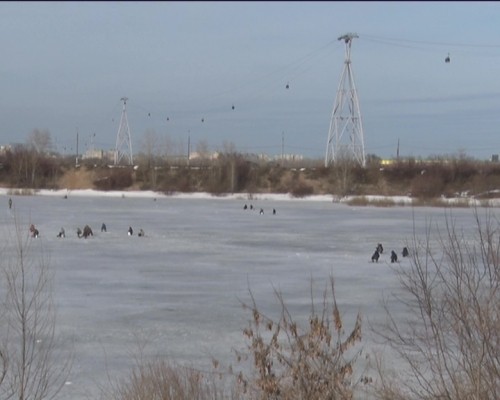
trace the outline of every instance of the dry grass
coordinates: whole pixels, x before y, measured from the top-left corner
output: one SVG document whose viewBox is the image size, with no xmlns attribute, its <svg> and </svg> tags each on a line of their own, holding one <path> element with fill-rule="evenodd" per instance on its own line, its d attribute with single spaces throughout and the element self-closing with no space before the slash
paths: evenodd
<svg viewBox="0 0 500 400">
<path fill-rule="evenodd" d="M 455 199 L 453 200 L 440 198 L 436 198 L 424 199 L 416 198 L 412 200 L 412 205 L 417 206 L 435 207 L 446 208 L 468 208 L 472 206 L 470 200 L 465 198 L 461 199 Z M 488 205 L 488 202 L 484 202 L 484 204 Z"/>
<path fill-rule="evenodd" d="M 93 179 L 94 180 L 92 172 L 85 169 L 81 167 L 82 168 L 68 170 L 60 179 L 58 183 L 58 187 L 71 190 L 86 189 L 94 189 Z"/>
<path fill-rule="evenodd" d="M 357 197 L 352 197 L 345 203 L 351 206 L 366 206 L 387 207 L 391 207 L 399 204 L 391 198 L 373 199 L 363 196 L 355 196 Z"/>
<path fill-rule="evenodd" d="M 227 389 L 219 374 L 203 373 L 197 370 L 171 364 L 161 358 L 147 361 L 140 358 L 135 367 L 127 377 L 119 380 L 102 393 L 102 398 L 108 400 L 220 400 L 238 399 L 237 394 L 231 392 L 231 388 Z"/>
</svg>

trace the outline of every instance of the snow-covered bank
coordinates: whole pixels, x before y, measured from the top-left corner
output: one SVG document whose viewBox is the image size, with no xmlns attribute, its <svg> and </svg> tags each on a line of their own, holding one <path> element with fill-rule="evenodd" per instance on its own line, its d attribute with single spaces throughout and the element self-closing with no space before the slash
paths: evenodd
<svg viewBox="0 0 500 400">
<path fill-rule="evenodd" d="M 330 202 L 334 201 L 335 197 L 331 195 L 317 195 L 298 198 L 288 194 L 261 194 L 239 193 L 232 193 L 220 195 L 214 195 L 206 192 L 188 193 L 183 193 L 177 192 L 170 194 L 165 194 L 160 192 L 150 191 L 101 191 L 90 189 L 67 190 L 69 189 L 53 190 L 42 189 L 40 190 L 32 190 L 28 189 L 23 192 L 34 194 L 33 195 L 67 197 L 73 196 L 84 197 L 117 197 L 121 198 L 125 197 L 132 198 L 165 198 L 198 199 L 213 199 L 232 200 L 236 199 L 249 200 L 299 200 L 322 201 Z M 0 188 L 0 195 L 12 195 L 21 194 L 24 190 L 18 189 L 12 189 Z"/>
<path fill-rule="evenodd" d="M 381 203 L 398 206 L 411 205 L 415 200 L 408 196 L 380 196 L 376 195 L 362 196 L 352 196 L 340 197 L 332 195 L 315 195 L 300 197 L 295 197 L 290 194 L 262 193 L 231 193 L 216 195 L 205 192 L 184 193 L 176 192 L 169 194 L 152 191 L 100 191 L 92 189 L 80 189 L 74 190 L 64 189 L 56 190 L 42 189 L 38 190 L 26 189 L 16 189 L 0 188 L 0 195 L 30 194 L 34 195 L 68 197 L 72 196 L 80 197 L 151 198 L 201 199 L 239 200 L 238 199 L 247 201 L 256 200 L 289 201 L 309 201 L 328 202 L 354 204 L 356 200 L 361 200 L 358 205 L 362 205 L 363 200 L 367 205 Z M 471 197 L 465 197 L 447 198 L 441 197 L 434 205 L 441 205 L 480 206 L 500 207 L 500 199 L 479 200 Z M 419 201 L 418 205 L 422 205 Z"/>
</svg>

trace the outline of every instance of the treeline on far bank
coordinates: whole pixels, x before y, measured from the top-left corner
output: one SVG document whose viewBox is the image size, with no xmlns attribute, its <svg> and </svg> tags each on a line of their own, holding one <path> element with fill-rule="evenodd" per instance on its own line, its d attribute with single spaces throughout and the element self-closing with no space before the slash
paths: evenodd
<svg viewBox="0 0 500 400">
<path fill-rule="evenodd" d="M 297 197 L 322 194 L 330 194 L 338 196 L 357 195 L 377 195 L 386 196 L 409 195 L 416 198 L 426 199 L 466 195 L 486 198 L 493 197 L 500 188 L 500 163 L 475 160 L 464 156 L 452 157 L 436 157 L 425 160 L 414 158 L 395 160 L 386 166 L 382 164 L 380 158 L 372 155 L 367 157 L 367 165 L 363 167 L 350 160 L 341 160 L 326 168 L 322 159 L 265 161 L 255 160 L 237 152 L 222 154 L 216 159 L 175 160 L 147 157 L 141 154 L 135 157 L 134 166 L 114 166 L 112 162 L 95 159 L 82 160 L 75 166 L 75 158 L 37 152 L 33 149 L 21 149 L 7 151 L 0 155 L 0 185 L 13 189 L 55 189 L 138 190 L 152 190 L 165 193 L 182 192 L 208 192 L 216 195 L 227 193 L 289 193 Z"/>
</svg>

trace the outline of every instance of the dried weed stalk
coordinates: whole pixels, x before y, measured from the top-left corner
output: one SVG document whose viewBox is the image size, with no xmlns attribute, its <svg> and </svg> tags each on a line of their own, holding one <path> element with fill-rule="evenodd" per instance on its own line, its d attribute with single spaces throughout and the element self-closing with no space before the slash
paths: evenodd
<svg viewBox="0 0 500 400">
<path fill-rule="evenodd" d="M 361 318 L 358 313 L 354 327 L 348 335 L 345 334 L 343 321 L 335 299 L 334 279 L 330 278 L 329 284 L 323 293 L 322 309 L 316 312 L 312 298 L 312 282 L 311 286 L 311 303 L 312 307 L 308 325 L 303 330 L 291 315 L 281 293 L 275 290 L 275 294 L 281 308 L 281 317 L 277 321 L 263 314 L 257 306 L 255 299 L 250 291 L 251 305 L 242 304 L 246 309 L 251 311 L 252 317 L 243 333 L 248 341 L 248 353 L 237 355 L 240 362 L 249 359 L 253 360 L 253 367 L 249 375 L 239 372 L 239 383 L 244 387 L 243 391 L 252 399 L 278 399 L 282 400 L 295 399 L 306 399 L 310 400 L 323 399 L 352 399 L 357 380 L 354 376 L 354 367 L 361 350 L 355 349 L 361 340 Z M 368 378 L 362 378 L 364 383 L 368 382 Z"/>
</svg>

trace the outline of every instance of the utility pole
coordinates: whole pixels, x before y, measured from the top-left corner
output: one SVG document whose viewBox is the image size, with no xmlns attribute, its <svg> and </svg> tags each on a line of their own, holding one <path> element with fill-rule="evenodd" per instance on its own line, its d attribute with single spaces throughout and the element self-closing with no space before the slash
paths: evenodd
<svg viewBox="0 0 500 400">
<path fill-rule="evenodd" d="M 283 162 L 284 159 L 284 130 L 282 133 L 282 139 L 281 154 L 281 158 Z"/>
<path fill-rule="evenodd" d="M 190 132 L 188 129 L 188 138 L 187 155 L 187 164 L 189 167 L 190 161 L 190 137 L 189 132 Z"/>
<path fill-rule="evenodd" d="M 76 162 L 75 166 L 78 167 L 79 163 L 79 137 L 78 128 L 76 128 Z"/>
</svg>

